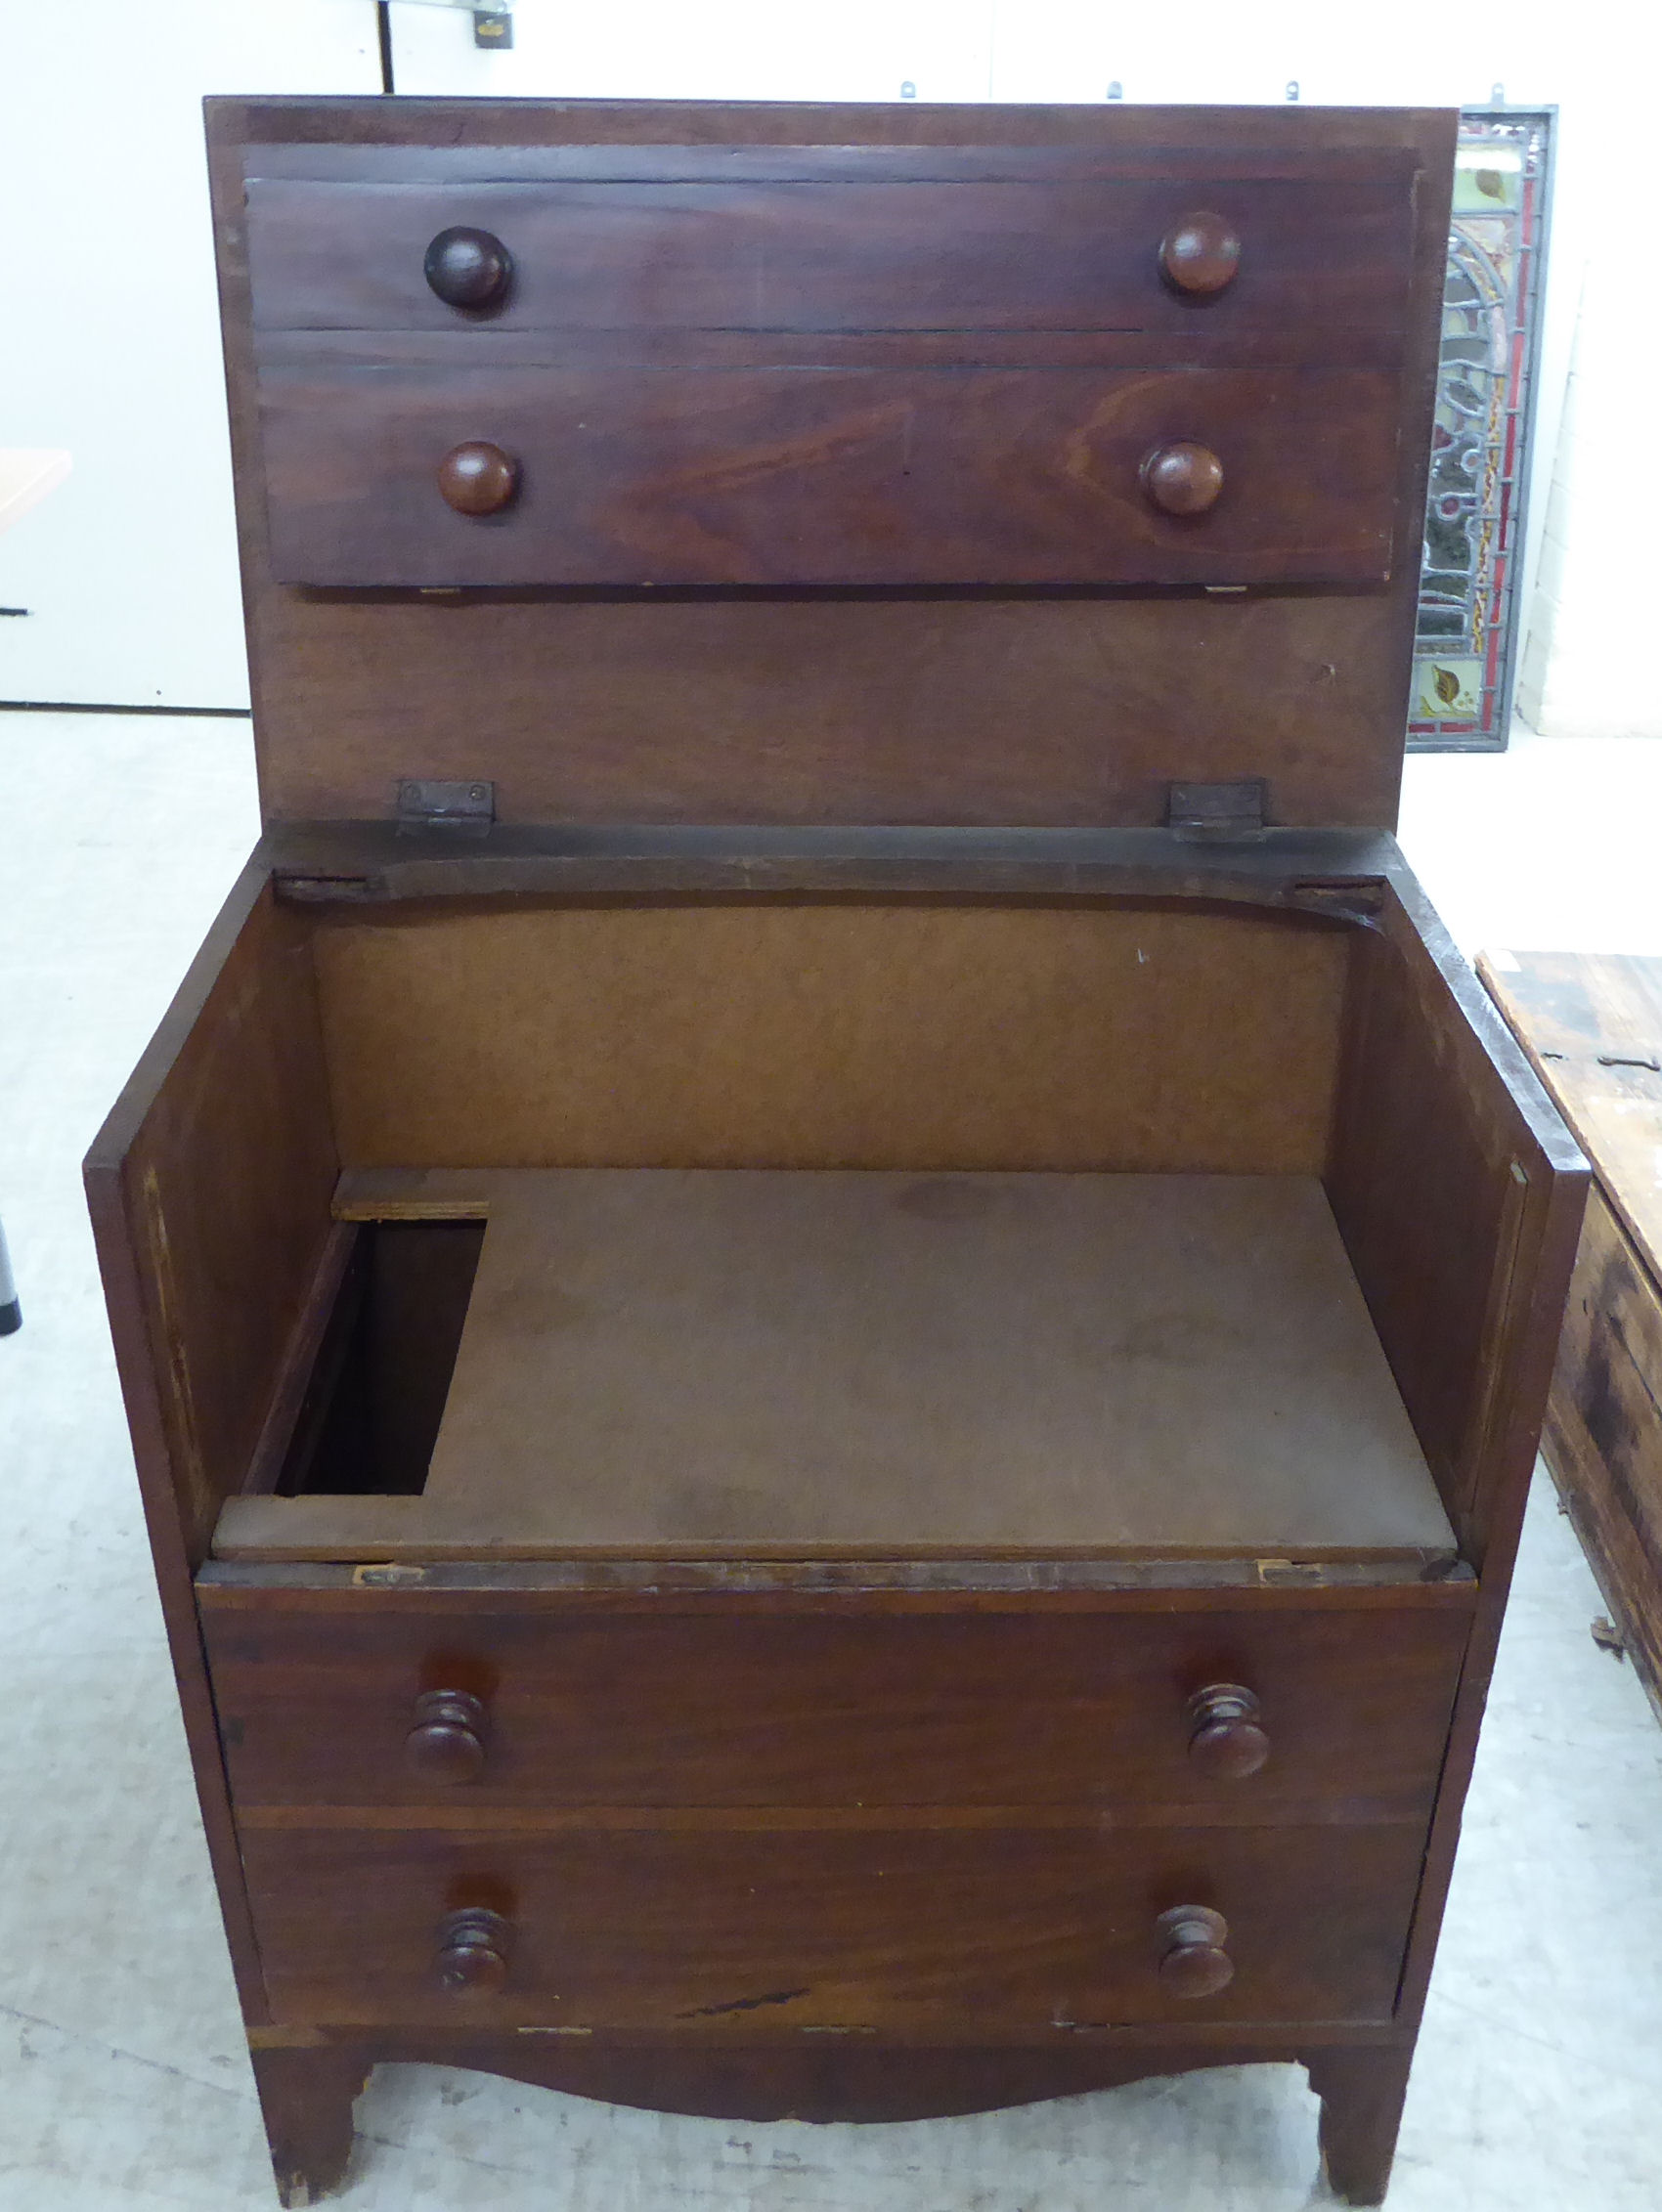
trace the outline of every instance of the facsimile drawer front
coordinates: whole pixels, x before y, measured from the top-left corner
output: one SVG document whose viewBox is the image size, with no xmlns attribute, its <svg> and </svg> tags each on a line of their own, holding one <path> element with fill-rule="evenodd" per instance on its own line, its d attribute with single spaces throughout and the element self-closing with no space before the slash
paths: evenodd
<svg viewBox="0 0 1662 2212">
<path fill-rule="evenodd" d="M 684 149 L 680 176 L 530 181 L 340 183 L 254 178 L 248 187 L 249 257 L 258 330 L 476 330 L 481 348 L 499 333 L 737 331 L 765 339 L 790 332 L 1127 332 L 1166 351 L 1269 328 L 1289 360 L 1320 361 L 1362 334 L 1379 364 L 1396 363 L 1413 248 L 1411 181 L 1391 164 L 1363 175 L 1092 176 L 1090 161 L 1042 164 L 1029 150 L 987 150 L 957 178 L 938 156 L 897 175 L 896 156 L 865 158 L 856 177 L 826 149 L 779 150 L 773 177 L 731 176 L 740 150 Z M 489 239 L 486 263 L 453 243 L 458 231 Z M 631 150 L 593 150 L 627 173 Z"/>
<path fill-rule="evenodd" d="M 1378 588 L 1391 573 L 1404 304 L 1412 268 L 1413 177 L 1401 157 L 1248 164 L 1200 160 L 1170 175 L 1054 149 L 774 148 L 668 149 L 590 148 L 576 174 L 527 179 L 253 178 L 248 185 L 248 252 L 274 575 L 284 583 L 329 586 L 1089 586 L 1270 584 Z"/>
<path fill-rule="evenodd" d="M 1394 376 L 1378 370 L 1107 370 L 1071 369 L 564 369 L 499 366 L 410 368 L 395 360 L 375 369 L 284 367 L 262 376 L 262 426 L 274 574 L 288 583 L 332 586 L 812 586 L 1268 584 L 1379 585 L 1391 570 L 1396 449 Z"/>
</svg>

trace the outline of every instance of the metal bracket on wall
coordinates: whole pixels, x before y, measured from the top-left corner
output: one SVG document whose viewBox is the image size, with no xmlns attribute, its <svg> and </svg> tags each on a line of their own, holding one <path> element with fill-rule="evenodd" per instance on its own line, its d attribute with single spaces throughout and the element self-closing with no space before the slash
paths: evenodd
<svg viewBox="0 0 1662 2212">
<path fill-rule="evenodd" d="M 514 0 L 499 0 L 499 4 L 487 9 L 476 6 L 476 0 L 397 0 L 397 4 L 436 6 L 466 12 L 472 15 L 475 46 L 486 49 L 507 49 L 513 46 L 512 15 Z"/>
</svg>

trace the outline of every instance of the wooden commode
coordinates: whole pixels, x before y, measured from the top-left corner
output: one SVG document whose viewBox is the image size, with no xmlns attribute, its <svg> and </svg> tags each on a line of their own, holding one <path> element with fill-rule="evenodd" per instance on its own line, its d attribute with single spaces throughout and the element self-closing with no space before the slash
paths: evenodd
<svg viewBox="0 0 1662 2212">
<path fill-rule="evenodd" d="M 376 2062 L 432 2060 L 619 2102 L 730 2117 L 879 2120 L 987 2108 L 1211 2064 L 1300 2062 L 1320 2097 L 1328 2177 L 1352 2203 L 1383 2195 L 1547 1389 L 1587 1178 L 1572 1139 L 1414 884 L 1393 840 L 1456 118 L 1386 110 L 507 104 L 405 101 L 212 101 L 209 131 L 264 824 L 261 844 L 88 1160 L 87 1179 L 185 1714 L 282 2194 L 306 2203 L 344 2175 L 356 2094 Z"/>
</svg>

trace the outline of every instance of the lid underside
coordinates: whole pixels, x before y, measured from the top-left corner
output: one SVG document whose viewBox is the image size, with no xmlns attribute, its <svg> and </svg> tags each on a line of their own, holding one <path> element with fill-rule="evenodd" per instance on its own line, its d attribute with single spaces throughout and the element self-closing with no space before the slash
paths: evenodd
<svg viewBox="0 0 1662 2212">
<path fill-rule="evenodd" d="M 1263 779 L 1271 825 L 1390 826 L 1400 770 L 1454 123 L 1448 113 L 1306 109 L 864 108 L 351 101 L 210 103 L 216 210 L 264 818 L 387 820 L 410 780 L 489 783 L 499 822 L 1150 826 L 1166 821 L 1169 784 Z M 457 230 L 498 240 L 510 274 L 483 306 L 452 303 L 426 273 L 432 242 Z M 1184 225 L 1203 215 L 1230 246 L 1185 290 Z M 479 447 L 503 456 L 458 496 L 502 503 L 459 512 L 455 453 Z M 1209 503 L 1171 512 L 1160 458 L 1182 448 L 1177 498 Z"/>
</svg>

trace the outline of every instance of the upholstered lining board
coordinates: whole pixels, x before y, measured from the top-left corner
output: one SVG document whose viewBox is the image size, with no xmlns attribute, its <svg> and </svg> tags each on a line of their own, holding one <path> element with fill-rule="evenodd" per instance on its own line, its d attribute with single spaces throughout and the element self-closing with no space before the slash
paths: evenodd
<svg viewBox="0 0 1662 2212">
<path fill-rule="evenodd" d="M 241 1498 L 228 1503 L 214 1546 L 219 1557 L 416 1558 L 1193 1555 L 1452 1558 L 1455 1543 L 1317 1179 L 1302 1177 L 580 1170 L 419 1180 L 424 1211 L 485 1210 L 490 1225 L 426 1491 L 417 1497 Z"/>
<path fill-rule="evenodd" d="M 1319 1172 L 1328 1159 L 1345 987 L 1357 932 L 1305 917 L 1187 906 L 796 899 L 756 894 L 742 900 L 421 906 L 322 921 L 314 944 L 335 1128 L 343 1162 L 354 1167 L 747 1167 Z"/>
</svg>

